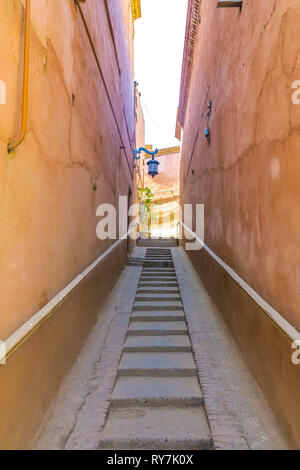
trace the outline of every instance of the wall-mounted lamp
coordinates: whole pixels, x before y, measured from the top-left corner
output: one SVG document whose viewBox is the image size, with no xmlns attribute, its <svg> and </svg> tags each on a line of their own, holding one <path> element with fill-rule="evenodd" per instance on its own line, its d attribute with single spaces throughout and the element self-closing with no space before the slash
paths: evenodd
<svg viewBox="0 0 300 470">
<path fill-rule="evenodd" d="M 242 0 L 241 0 L 218 0 L 217 8 L 232 7 L 239 7 L 241 10 L 243 2 Z"/>
<path fill-rule="evenodd" d="M 150 151 L 142 147 L 139 150 L 135 149 L 134 152 L 134 160 L 138 160 L 142 157 L 140 155 L 142 151 L 153 157 L 152 158 L 148 163 L 147 161 L 148 169 L 148 174 L 154 178 L 158 173 L 158 165 L 160 165 L 160 164 L 156 159 L 155 161 L 154 156 L 158 153 L 158 149 L 157 149 L 153 152 Z"/>
</svg>

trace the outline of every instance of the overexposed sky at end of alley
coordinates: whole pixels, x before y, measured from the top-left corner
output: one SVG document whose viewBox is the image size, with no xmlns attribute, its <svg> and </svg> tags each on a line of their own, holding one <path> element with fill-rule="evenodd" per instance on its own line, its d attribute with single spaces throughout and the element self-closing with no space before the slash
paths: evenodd
<svg viewBox="0 0 300 470">
<path fill-rule="evenodd" d="M 181 72 L 188 0 L 141 0 L 142 18 L 135 21 L 135 79 L 139 85 L 146 126 L 146 144 L 161 148 L 178 145 L 179 141 L 174 137 L 176 120 L 176 115 L 179 98 Z"/>
</svg>

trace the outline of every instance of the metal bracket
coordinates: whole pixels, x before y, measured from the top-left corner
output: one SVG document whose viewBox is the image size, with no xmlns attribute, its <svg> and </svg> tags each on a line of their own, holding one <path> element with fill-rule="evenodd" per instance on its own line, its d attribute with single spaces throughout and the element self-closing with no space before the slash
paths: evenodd
<svg viewBox="0 0 300 470">
<path fill-rule="evenodd" d="M 143 147 L 142 146 L 139 150 L 135 149 L 134 152 L 134 159 L 136 160 L 140 160 L 141 156 L 138 157 L 137 155 L 140 155 L 142 151 L 143 151 L 149 155 L 153 157 L 158 153 L 158 149 L 157 149 L 153 152 L 152 152 L 148 150 Z"/>
</svg>

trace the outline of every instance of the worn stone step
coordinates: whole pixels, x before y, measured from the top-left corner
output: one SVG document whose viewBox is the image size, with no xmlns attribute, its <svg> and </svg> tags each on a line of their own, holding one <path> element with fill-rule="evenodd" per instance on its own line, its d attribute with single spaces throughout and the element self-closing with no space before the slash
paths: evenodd
<svg viewBox="0 0 300 470">
<path fill-rule="evenodd" d="M 176 277 L 141 277 L 139 283 L 149 282 L 153 282 L 160 283 L 162 286 L 163 284 L 164 283 L 175 283 L 178 285 Z"/>
<path fill-rule="evenodd" d="M 182 321 L 166 322 L 158 321 L 160 322 L 141 322 L 131 321 L 128 331 L 128 335 L 134 335 L 145 336 L 149 335 L 153 336 L 168 335 L 185 335 L 188 331 L 187 327 L 186 322 Z"/>
<path fill-rule="evenodd" d="M 164 377 L 173 376 L 184 377 L 195 376 L 197 373 L 197 368 L 192 353 L 182 352 L 163 352 L 139 352 L 137 353 L 131 352 L 123 354 L 118 371 L 118 376 L 149 376 Z"/>
<path fill-rule="evenodd" d="M 140 301 L 142 302 L 137 301 L 134 303 L 133 310 L 180 310 L 183 308 L 182 303 L 181 301 L 171 301 L 167 300 L 169 301 Z"/>
<path fill-rule="evenodd" d="M 139 282 L 139 286 L 140 288 L 145 287 L 161 287 L 159 286 L 166 287 L 178 287 L 178 285 L 177 280 L 168 281 L 164 281 L 160 282 L 151 280 L 152 281 L 148 281 L 141 281 Z"/>
<path fill-rule="evenodd" d="M 145 278 L 149 279 L 153 277 L 163 280 L 164 276 L 165 278 L 169 278 L 176 279 L 176 273 L 174 272 L 161 272 L 153 271 L 151 272 L 141 273 L 141 279 Z"/>
<path fill-rule="evenodd" d="M 177 287 L 178 285 L 177 278 L 175 277 L 164 277 L 166 278 L 158 277 L 145 277 L 147 278 L 142 277 L 139 281 L 139 286 L 140 284 L 149 283 L 153 283 L 153 282 L 162 286 L 170 285 L 172 284 L 176 284 Z"/>
<path fill-rule="evenodd" d="M 128 336 L 125 343 L 123 348 L 123 352 L 189 352 L 192 350 L 190 341 L 189 337 L 186 333 L 185 335 L 145 336 Z"/>
<path fill-rule="evenodd" d="M 156 249 L 148 249 L 146 250 L 146 254 L 151 253 L 160 253 L 171 254 L 171 250 L 169 249 L 158 248 Z"/>
<path fill-rule="evenodd" d="M 145 258 L 158 258 L 169 259 L 173 259 L 171 254 L 167 254 L 153 253 L 147 253 L 145 256 Z"/>
<path fill-rule="evenodd" d="M 147 301 L 145 302 L 152 301 L 172 301 L 170 302 L 177 301 L 181 301 L 181 297 L 179 293 L 147 293 L 143 294 L 139 293 L 136 296 L 135 301 L 138 302 Z"/>
<path fill-rule="evenodd" d="M 166 262 L 159 263 L 151 262 L 144 261 L 143 263 L 143 267 L 146 268 L 157 268 L 155 269 L 162 267 L 172 268 L 173 265 Z"/>
<path fill-rule="evenodd" d="M 197 377 L 119 377 L 112 395 L 111 404 L 112 407 L 152 406 L 200 406 L 203 404 L 203 398 Z"/>
<path fill-rule="evenodd" d="M 212 448 L 212 441 L 210 432 L 203 407 L 175 408 L 154 408 L 149 407 L 141 408 L 112 408 L 101 437 L 99 449 L 104 450 L 194 450 L 207 450 Z"/>
<path fill-rule="evenodd" d="M 147 257 L 149 258 L 144 258 L 144 261 L 151 262 L 164 263 L 168 263 L 168 265 L 172 264 L 173 266 L 173 260 L 170 258 L 163 258 Z"/>
<path fill-rule="evenodd" d="M 175 293 L 180 293 L 179 288 L 177 287 L 168 286 L 166 287 L 139 287 L 137 290 L 137 295 L 142 294 L 163 294 L 170 293 L 168 294 Z"/>
<path fill-rule="evenodd" d="M 175 277 L 176 275 L 175 271 L 160 271 L 155 270 L 151 271 L 143 271 L 141 275 L 142 278 L 149 277 L 158 277 L 156 276 L 163 277 Z"/>
<path fill-rule="evenodd" d="M 157 257 L 168 258 L 173 259 L 172 256 L 172 254 L 168 253 L 150 252 L 152 253 L 146 253 L 145 258 L 149 258 L 150 257 L 154 258 Z"/>
<path fill-rule="evenodd" d="M 145 258 L 160 258 L 173 259 L 172 255 L 171 254 L 163 253 L 165 254 L 157 253 L 147 253 L 145 256 Z"/>
<path fill-rule="evenodd" d="M 144 268 L 142 272 L 142 274 L 156 273 L 165 274 L 163 273 L 172 274 L 176 274 L 175 269 L 169 268 L 157 268 L 153 267 L 155 268 Z"/>
<path fill-rule="evenodd" d="M 176 311 L 134 311 L 131 317 L 133 321 L 178 321 L 185 320 L 185 314 L 183 310 L 180 310 Z"/>
</svg>

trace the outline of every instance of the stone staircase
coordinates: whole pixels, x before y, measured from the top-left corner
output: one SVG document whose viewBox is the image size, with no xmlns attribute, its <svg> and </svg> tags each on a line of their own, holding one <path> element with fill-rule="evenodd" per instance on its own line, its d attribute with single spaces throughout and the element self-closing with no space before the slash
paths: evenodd
<svg viewBox="0 0 300 470">
<path fill-rule="evenodd" d="M 139 238 L 137 241 L 137 246 L 144 247 L 155 247 L 159 249 L 159 247 L 167 247 L 169 248 L 178 246 L 179 242 L 180 241 L 176 238 Z"/>
<path fill-rule="evenodd" d="M 147 248 L 144 266 L 140 280 L 130 323 L 118 372 L 118 378 L 114 388 L 108 417 L 101 438 L 100 449 L 113 450 L 151 449 L 169 450 L 212 449 L 212 440 L 205 412 L 189 335 L 180 293 L 170 249 Z"/>
</svg>

